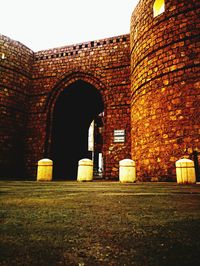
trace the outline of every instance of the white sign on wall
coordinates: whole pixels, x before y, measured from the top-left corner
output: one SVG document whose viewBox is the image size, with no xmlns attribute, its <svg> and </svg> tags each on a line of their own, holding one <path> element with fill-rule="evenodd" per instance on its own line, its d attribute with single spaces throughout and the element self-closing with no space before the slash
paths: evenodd
<svg viewBox="0 0 200 266">
<path fill-rule="evenodd" d="M 114 130 L 114 142 L 116 143 L 120 143 L 121 141 L 121 143 L 125 142 L 125 130 Z"/>
</svg>

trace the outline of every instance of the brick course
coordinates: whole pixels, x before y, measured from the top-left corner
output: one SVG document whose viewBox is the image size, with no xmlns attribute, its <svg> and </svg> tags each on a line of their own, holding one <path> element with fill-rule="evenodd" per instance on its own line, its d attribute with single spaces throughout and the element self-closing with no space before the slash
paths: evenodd
<svg viewBox="0 0 200 266">
<path fill-rule="evenodd" d="M 104 175 L 108 177 L 118 177 L 118 162 L 125 157 L 130 157 L 130 58 L 130 52 L 129 35 L 124 35 L 111 38 L 73 45 L 34 53 L 34 59 L 29 66 L 31 69 L 31 86 L 27 87 L 26 81 L 22 82 L 27 91 L 26 96 L 28 95 L 28 103 L 27 118 L 25 142 L 25 151 L 24 155 L 26 168 L 26 176 L 36 176 L 36 162 L 45 156 L 49 156 L 49 152 L 51 144 L 51 132 L 49 133 L 52 123 L 53 110 L 57 99 L 62 91 L 74 82 L 81 79 L 93 85 L 101 93 L 104 103 L 104 120 L 103 147 L 103 151 L 105 171 Z M 126 129 L 126 142 L 122 144 L 113 143 L 113 129 Z M 15 42 L 7 38 L 8 47 L 12 47 Z M 5 121 L 6 126 L 10 131 L 10 126 L 8 126 L 8 121 Z M 13 80 L 8 81 L 13 85 Z M 16 75 L 14 78 L 19 79 Z M 17 105 L 20 105 L 18 101 Z"/>
<path fill-rule="evenodd" d="M 131 114 L 132 158 L 136 160 L 138 176 L 140 180 L 175 180 L 175 161 L 179 159 L 183 156 L 191 156 L 192 151 L 196 148 L 200 148 L 199 144 L 200 134 L 199 127 L 200 123 L 199 108 L 200 104 L 199 73 L 199 32 L 199 5 L 198 1 L 165 1 L 165 12 L 154 18 L 153 17 L 153 0 L 140 1 L 132 16 L 131 26 Z"/>
</svg>

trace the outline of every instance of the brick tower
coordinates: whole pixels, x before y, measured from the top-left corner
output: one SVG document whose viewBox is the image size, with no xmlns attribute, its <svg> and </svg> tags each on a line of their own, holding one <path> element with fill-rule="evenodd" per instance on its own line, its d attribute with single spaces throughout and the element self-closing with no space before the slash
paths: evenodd
<svg viewBox="0 0 200 266">
<path fill-rule="evenodd" d="M 200 85 L 199 81 L 200 69 L 199 51 L 200 21 L 199 11 L 200 5 L 199 1 L 193 0 L 189 1 L 185 0 L 181 1 L 175 0 L 141 0 L 132 14 L 131 23 L 131 121 L 132 158 L 137 162 L 137 170 L 140 180 L 174 180 L 175 169 L 174 162 L 184 156 L 192 156 L 193 151 L 200 148 Z"/>
</svg>

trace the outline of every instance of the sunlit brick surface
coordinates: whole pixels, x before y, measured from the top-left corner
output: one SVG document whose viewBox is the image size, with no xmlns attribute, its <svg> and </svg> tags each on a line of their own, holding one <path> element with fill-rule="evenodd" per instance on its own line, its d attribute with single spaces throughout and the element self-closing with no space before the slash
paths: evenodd
<svg viewBox="0 0 200 266">
<path fill-rule="evenodd" d="M 200 23 L 199 18 L 199 2 L 194 0 L 190 1 L 175 1 L 173 0 L 165 1 L 165 12 L 153 19 L 153 6 L 154 0 L 141 1 L 132 14 L 131 27 L 131 127 L 132 149 L 132 159 L 136 161 L 138 177 L 142 180 L 150 180 L 151 178 L 159 180 L 175 179 L 175 161 L 184 156 L 190 157 L 194 148 L 200 148 L 200 110 L 200 98 L 199 67 L 200 63 L 199 56 L 199 27 Z"/>
</svg>

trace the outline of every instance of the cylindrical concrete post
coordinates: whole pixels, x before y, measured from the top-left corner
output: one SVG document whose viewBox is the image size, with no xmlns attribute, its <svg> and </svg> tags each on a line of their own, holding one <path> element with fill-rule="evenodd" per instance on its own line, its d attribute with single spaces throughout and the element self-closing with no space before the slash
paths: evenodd
<svg viewBox="0 0 200 266">
<path fill-rule="evenodd" d="M 185 159 L 181 159 L 177 161 L 176 160 L 175 166 L 176 164 L 176 173 L 177 183 L 181 184 L 194 183 L 196 182 L 195 170 L 194 163 L 192 160 L 187 159 L 183 158 Z"/>
<path fill-rule="evenodd" d="M 52 179 L 53 165 L 53 161 L 49 159 L 43 159 L 38 161 L 37 177 L 37 181 L 51 181 Z"/>
<path fill-rule="evenodd" d="M 78 168 L 77 181 L 92 181 L 93 179 L 93 161 L 89 159 L 83 159 L 81 160 L 80 160 L 78 164 Z"/>
<path fill-rule="evenodd" d="M 124 159 L 119 162 L 119 181 L 123 183 L 124 182 L 135 182 L 136 178 L 136 173 L 135 162 L 133 160 L 129 159 Z"/>
</svg>

